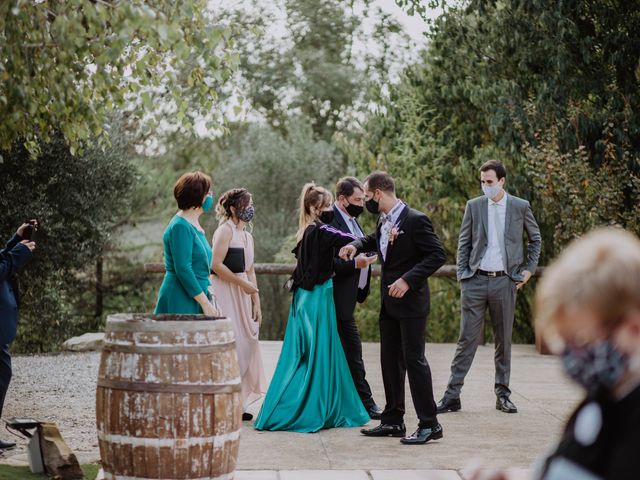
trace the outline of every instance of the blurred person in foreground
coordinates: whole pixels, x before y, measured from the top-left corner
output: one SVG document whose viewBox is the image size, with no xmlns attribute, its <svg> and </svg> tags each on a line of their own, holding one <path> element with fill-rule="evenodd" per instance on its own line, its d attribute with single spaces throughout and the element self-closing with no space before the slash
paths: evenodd
<svg viewBox="0 0 640 480">
<path fill-rule="evenodd" d="M 11 357 L 9 353 L 9 347 L 15 338 L 17 330 L 18 318 L 18 310 L 20 301 L 16 278 L 16 274 L 32 259 L 35 243 L 27 233 L 37 230 L 37 220 L 33 220 L 20 226 L 15 234 L 9 241 L 4 249 L 0 249 L 0 418 L 3 409 L 5 398 L 12 375 Z M 15 442 L 0 441 L 0 450 L 16 447 Z"/>
<path fill-rule="evenodd" d="M 640 239 L 622 229 L 608 228 L 595 231 L 572 243 L 546 271 L 536 292 L 536 328 L 540 329 L 551 350 L 560 355 L 564 369 L 570 378 L 585 389 L 585 397 L 568 420 L 561 438 L 534 470 L 534 478 L 544 480 L 570 479 L 575 480 L 628 480 L 640 478 L 640 319 Z M 469 478 L 473 480 L 495 480 L 509 479 L 505 472 L 478 470 Z"/>
</svg>

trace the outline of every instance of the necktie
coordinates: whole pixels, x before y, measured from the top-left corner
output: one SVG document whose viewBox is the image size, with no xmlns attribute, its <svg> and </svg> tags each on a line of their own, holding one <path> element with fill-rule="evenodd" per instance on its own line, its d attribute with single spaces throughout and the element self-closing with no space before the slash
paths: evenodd
<svg viewBox="0 0 640 480">
<path fill-rule="evenodd" d="M 359 289 L 363 289 L 366 287 L 368 276 L 368 272 L 370 267 L 366 267 L 368 268 L 361 269 L 359 278 L 358 287 Z M 351 229 L 353 234 L 359 237 L 363 237 L 364 235 L 362 231 L 359 227 L 354 217 L 350 219 L 352 226 L 351 224 Z"/>
</svg>

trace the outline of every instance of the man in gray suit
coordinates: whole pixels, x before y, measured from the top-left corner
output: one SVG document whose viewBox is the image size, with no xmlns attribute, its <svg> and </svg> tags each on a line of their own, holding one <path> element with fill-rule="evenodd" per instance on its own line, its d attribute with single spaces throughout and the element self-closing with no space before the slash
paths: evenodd
<svg viewBox="0 0 640 480">
<path fill-rule="evenodd" d="M 489 160 L 479 169 L 483 195 L 467 202 L 460 233 L 457 256 L 457 277 L 461 285 L 461 329 L 457 347 L 451 367 L 451 374 L 446 391 L 438 406 L 438 413 L 461 410 L 460 393 L 480 341 L 487 306 L 490 314 L 495 340 L 495 380 L 496 408 L 507 413 L 517 413 L 517 408 L 510 399 L 511 340 L 513 327 L 516 296 L 516 292 L 526 284 L 536 270 L 541 248 L 541 234 L 528 201 L 507 194 L 504 190 L 507 169 L 497 160 Z M 523 258 L 523 235 L 525 231 L 528 238 L 526 263 Z"/>
</svg>

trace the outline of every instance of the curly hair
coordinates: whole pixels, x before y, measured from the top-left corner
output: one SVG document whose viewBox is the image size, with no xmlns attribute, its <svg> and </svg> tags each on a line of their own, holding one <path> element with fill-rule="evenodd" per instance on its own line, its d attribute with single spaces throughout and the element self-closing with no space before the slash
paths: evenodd
<svg viewBox="0 0 640 480">
<path fill-rule="evenodd" d="M 216 206 L 216 218 L 221 222 L 225 221 L 233 217 L 231 207 L 235 208 L 236 212 L 248 206 L 251 200 L 251 193 L 245 188 L 234 188 L 223 193 L 219 199 Z"/>
</svg>

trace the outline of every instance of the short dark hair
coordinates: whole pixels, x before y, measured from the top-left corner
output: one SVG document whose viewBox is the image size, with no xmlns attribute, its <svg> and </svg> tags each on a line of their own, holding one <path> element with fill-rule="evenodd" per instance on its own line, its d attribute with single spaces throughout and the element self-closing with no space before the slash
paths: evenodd
<svg viewBox="0 0 640 480">
<path fill-rule="evenodd" d="M 364 190 L 362 183 L 355 177 L 348 176 L 342 178 L 337 182 L 336 187 L 336 198 L 342 195 L 346 197 L 350 197 L 354 193 L 355 189 Z"/>
<path fill-rule="evenodd" d="M 378 189 L 385 192 L 391 193 L 395 193 L 395 184 L 393 179 L 391 175 L 386 172 L 382 171 L 375 171 L 369 174 L 365 180 L 365 184 L 367 184 L 369 190 L 374 190 Z"/>
<path fill-rule="evenodd" d="M 174 196 L 177 202 L 179 209 L 184 210 L 191 208 L 200 207 L 206 194 L 210 191 L 212 182 L 211 177 L 199 171 L 184 173 L 178 180 L 174 187 Z"/>
<path fill-rule="evenodd" d="M 499 180 L 506 177 L 507 174 L 506 169 L 500 161 L 496 160 L 489 160 L 483 164 L 480 168 L 480 172 L 486 172 L 490 170 L 494 170 L 498 179 Z"/>
</svg>

